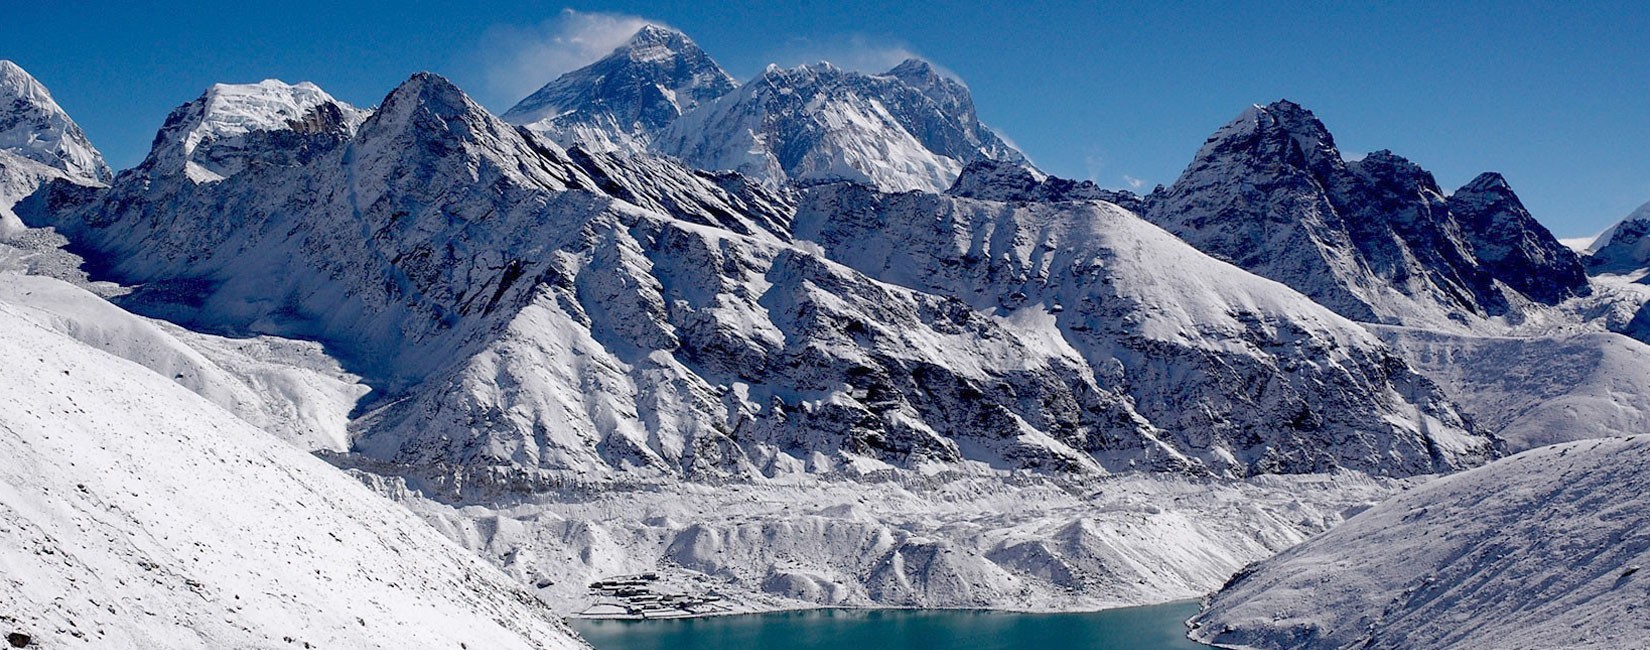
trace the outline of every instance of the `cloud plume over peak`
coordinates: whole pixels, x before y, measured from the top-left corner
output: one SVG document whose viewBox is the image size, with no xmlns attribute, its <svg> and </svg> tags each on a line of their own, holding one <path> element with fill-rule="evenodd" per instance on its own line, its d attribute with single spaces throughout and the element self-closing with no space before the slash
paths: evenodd
<svg viewBox="0 0 1650 650">
<path fill-rule="evenodd" d="M 857 34 L 820 39 L 793 39 L 769 56 L 769 60 L 784 67 L 792 67 L 826 61 L 840 68 L 867 73 L 883 73 L 908 59 L 920 59 L 926 61 L 940 73 L 954 80 L 962 81 L 955 73 L 917 53 L 904 43 Z"/>
<path fill-rule="evenodd" d="M 646 25 L 668 26 L 661 22 L 631 15 L 563 9 L 557 16 L 536 25 L 499 25 L 489 30 L 484 40 L 483 73 L 488 95 L 500 101 L 513 103 L 560 75 L 593 62 L 610 53 Z"/>
</svg>

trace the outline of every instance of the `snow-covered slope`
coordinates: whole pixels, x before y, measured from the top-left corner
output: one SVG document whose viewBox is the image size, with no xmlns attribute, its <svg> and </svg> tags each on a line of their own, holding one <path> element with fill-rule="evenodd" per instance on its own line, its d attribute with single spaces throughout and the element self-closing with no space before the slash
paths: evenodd
<svg viewBox="0 0 1650 650">
<path fill-rule="evenodd" d="M 586 67 L 566 73 L 519 102 L 502 116 L 505 120 L 547 135 L 565 147 L 579 145 L 594 152 L 644 152 L 651 137 L 684 113 L 737 89 L 738 83 L 690 39 L 680 32 L 656 25 L 645 25 L 630 39 L 606 57 Z"/>
<path fill-rule="evenodd" d="M 1318 537 L 1244 571 L 1206 602 L 1205 611 L 1193 619 L 1192 638 L 1227 647 L 1292 649 L 1473 648 L 1526 649 L 1643 647 L 1650 631 L 1645 602 L 1650 576 L 1639 569 L 1650 562 L 1650 510 L 1642 495 L 1650 477 L 1650 435 L 1574 442 L 1539 448 L 1464 473 L 1442 478 L 1388 500 Z"/>
<path fill-rule="evenodd" d="M 1024 162 L 1023 156 L 979 122 L 966 86 L 935 71 L 928 63 L 912 59 L 878 76 L 846 71 L 826 63 L 786 70 L 772 66 L 737 90 L 685 114 L 654 140 L 655 149 L 703 169 L 734 170 L 776 186 L 789 181 L 858 180 L 892 191 L 917 189 L 936 192 L 949 188 L 965 164 L 981 158 Z"/>
<path fill-rule="evenodd" d="M 0 300 L 0 381 L 9 393 L 0 406 L 0 557 L 0 631 L 30 636 L 31 647 L 155 648 L 420 647 L 583 648 L 545 606 L 493 569 L 402 510 L 324 463 L 245 423 L 157 373 L 44 327 L 7 297 Z"/>
<path fill-rule="evenodd" d="M 1482 430 L 1506 441 L 1510 452 L 1566 441 L 1650 432 L 1650 347 L 1618 334 L 1599 332 L 1519 338 L 1463 335 L 1399 327 L 1374 326 L 1376 334 L 1393 345 L 1419 372 L 1438 383 L 1451 400 L 1460 405 Z"/>
<path fill-rule="evenodd" d="M 54 180 L 71 178 L 68 173 L 6 150 L 0 150 L 0 242 L 11 239 L 23 233 L 27 226 L 15 212 L 15 207 L 18 202 L 38 191 L 42 186 Z"/>
<path fill-rule="evenodd" d="M 100 152 L 93 147 L 81 129 L 55 102 L 46 88 L 20 67 L 8 60 L 0 60 L 0 151 L 6 151 L 61 171 L 71 177 L 90 183 L 108 183 L 112 175 Z"/>
<path fill-rule="evenodd" d="M 1309 111 L 1292 102 L 1252 107 L 1212 136 L 1174 186 L 1147 198 L 1144 215 L 1202 250 L 1258 274 L 1288 284 L 1334 310 L 1356 320 L 1449 329 L 1470 328 L 1492 318 L 1514 326 L 1532 312 L 1590 291 L 1582 262 L 1527 213 L 1499 174 L 1486 173 L 1448 197 L 1425 169 L 1387 151 L 1377 151 L 1358 161 L 1344 161 L 1326 127 Z"/>
</svg>

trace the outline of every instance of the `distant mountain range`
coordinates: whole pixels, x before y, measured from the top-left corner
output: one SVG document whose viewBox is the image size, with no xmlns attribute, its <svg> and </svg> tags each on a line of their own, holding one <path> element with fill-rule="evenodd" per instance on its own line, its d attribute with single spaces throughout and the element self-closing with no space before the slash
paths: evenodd
<svg viewBox="0 0 1650 650">
<path fill-rule="evenodd" d="M 316 454 L 414 511 L 568 613 L 595 577 L 646 570 L 714 585 L 757 609 L 827 604 L 1072 609 L 1203 593 L 1236 570 L 1339 522 L 1353 502 L 1549 443 L 1643 432 L 1650 395 L 1641 363 L 1650 350 L 1650 217 L 1643 208 L 1578 253 L 1553 238 L 1493 171 L 1447 194 L 1422 167 L 1386 150 L 1348 161 L 1312 112 L 1287 100 L 1249 108 L 1211 136 L 1176 183 L 1145 196 L 1046 175 L 978 119 L 967 86 L 920 59 L 871 75 L 822 64 L 766 71 L 741 85 L 682 33 L 649 25 L 605 58 L 555 79 L 498 117 L 439 75 L 417 73 L 370 108 L 350 107 L 311 83 L 217 84 L 170 113 L 142 164 L 115 174 L 38 81 L 0 61 L 0 267 L 22 291 L 0 292 L 0 317 L 24 310 L 45 329 L 14 328 L 0 349 L 24 357 L 35 339 L 110 377 L 83 390 L 170 390 L 167 405 L 95 402 L 92 419 L 156 407 L 226 418 Z M 462 610 L 538 616 L 488 572 Z M 13 398 L 21 402 L 81 399 L 73 383 L 26 380 Z M 13 485 L 69 485 L 79 469 L 8 468 Z M 208 424 L 153 423 L 191 429 L 167 454 L 209 454 Z M 559 623 L 522 624 L 520 639 L 563 639 Z M 1200 639 L 1274 639 L 1272 633 L 1204 629 Z M 358 494 L 339 515 L 388 500 Z M 398 519 L 360 534 L 402 535 Z M 143 466 L 100 465 L 148 481 Z M 1190 493 L 1220 494 L 1218 509 Z"/>
</svg>

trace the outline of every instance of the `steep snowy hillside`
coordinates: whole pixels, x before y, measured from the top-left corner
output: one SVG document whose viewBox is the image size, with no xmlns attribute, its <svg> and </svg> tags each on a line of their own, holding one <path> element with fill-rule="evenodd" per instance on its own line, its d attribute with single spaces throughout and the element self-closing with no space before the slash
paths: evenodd
<svg viewBox="0 0 1650 650">
<path fill-rule="evenodd" d="M 1448 197 L 1425 169 L 1387 151 L 1377 151 L 1358 161 L 1344 161 L 1327 129 L 1310 111 L 1288 101 L 1253 107 L 1212 135 L 1174 186 L 1147 198 L 1144 215 L 1202 250 L 1258 274 L 1287 284 L 1354 320 L 1439 328 L 1467 328 L 1491 318 L 1515 326 L 1533 311 L 1591 291 L 1580 259 L 1529 216 L 1500 175 L 1486 173 Z"/>
<path fill-rule="evenodd" d="M 1024 162 L 1024 157 L 978 121 L 968 89 L 919 60 L 909 60 L 879 76 L 846 71 L 826 63 L 786 70 L 771 66 L 741 88 L 682 116 L 654 140 L 655 149 L 703 169 L 734 170 L 776 186 L 788 181 L 853 180 L 870 183 L 891 191 L 910 190 L 943 191 L 951 185 L 964 165 L 979 158 Z"/>
<path fill-rule="evenodd" d="M 0 243 L 22 235 L 27 227 L 14 211 L 16 203 L 33 194 L 41 187 L 54 180 L 70 181 L 71 177 L 67 172 L 21 156 L 9 150 L 0 150 Z"/>
<path fill-rule="evenodd" d="M 64 172 L 67 176 L 90 183 L 106 183 L 112 179 L 112 175 L 100 152 L 93 148 L 82 130 L 55 102 L 46 88 L 20 67 L 8 60 L 0 60 L 0 149 Z"/>
<path fill-rule="evenodd" d="M 720 66 L 683 33 L 647 24 L 614 52 L 590 65 L 563 75 L 514 105 L 502 118 L 544 134 L 566 147 L 578 145 L 595 152 L 644 152 L 653 135 L 662 130 L 682 114 L 734 90 L 739 85 Z"/>
<path fill-rule="evenodd" d="M 30 647 L 156 648 L 303 647 L 395 648 L 416 647 L 583 648 L 545 606 L 489 566 L 329 466 L 243 422 L 149 369 L 124 361 L 42 326 L 6 298 L 0 300 L 0 382 L 9 388 L 0 415 L 0 522 L 0 633 L 27 635 Z"/>
<path fill-rule="evenodd" d="M 1294 649 L 1467 648 L 1642 648 L 1650 630 L 1645 603 L 1650 576 L 1639 570 L 1650 561 L 1650 514 L 1641 491 L 1650 475 L 1650 436 L 1569 442 L 1532 450 L 1477 469 L 1433 481 L 1372 508 L 1324 534 L 1242 572 L 1206 602 L 1205 611 L 1193 619 L 1192 638 L 1226 647 Z"/>
<path fill-rule="evenodd" d="M 1437 382 L 1451 400 L 1460 405 L 1483 431 L 1501 437 L 1513 452 L 1566 441 L 1650 432 L 1650 347 L 1618 334 L 1600 332 L 1520 338 L 1462 335 L 1399 327 L 1375 326 L 1374 333 L 1393 345 L 1418 371 Z"/>
</svg>

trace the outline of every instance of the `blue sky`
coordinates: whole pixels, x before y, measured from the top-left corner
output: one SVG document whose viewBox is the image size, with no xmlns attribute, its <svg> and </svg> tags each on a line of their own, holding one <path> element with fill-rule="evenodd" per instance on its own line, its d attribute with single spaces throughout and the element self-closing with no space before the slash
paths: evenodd
<svg viewBox="0 0 1650 650">
<path fill-rule="evenodd" d="M 348 102 L 369 107 L 413 72 L 430 69 L 448 76 L 497 112 L 581 57 L 639 16 L 686 31 L 737 77 L 748 78 L 769 61 L 789 65 L 821 59 L 870 68 L 912 52 L 954 71 L 970 85 L 982 118 L 1008 136 L 1048 172 L 1118 187 L 1172 182 L 1208 134 L 1249 105 L 1288 97 L 1316 111 L 1348 153 L 1390 148 L 1432 170 L 1448 190 L 1486 169 L 1503 172 L 1535 215 L 1562 237 L 1597 232 L 1650 197 L 1650 2 L 1411 2 L 895 3 L 849 0 L 782 4 L 727 0 L 712 2 L 339 2 L 302 0 L 203 4 L 57 0 L 11 3 L 0 26 L 0 58 L 12 58 L 46 83 L 118 169 L 139 162 L 168 111 L 216 81 L 311 80 Z"/>
</svg>

